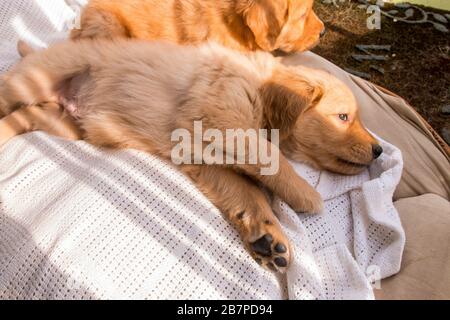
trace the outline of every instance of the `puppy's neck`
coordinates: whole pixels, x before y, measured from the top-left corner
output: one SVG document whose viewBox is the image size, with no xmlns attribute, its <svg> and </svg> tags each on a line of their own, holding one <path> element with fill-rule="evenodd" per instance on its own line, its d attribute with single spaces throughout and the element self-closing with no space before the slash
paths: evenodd
<svg viewBox="0 0 450 320">
<path fill-rule="evenodd" d="M 259 49 L 258 45 L 256 43 L 254 35 L 250 28 L 247 25 L 244 20 L 243 13 L 242 15 L 243 10 L 231 5 L 229 1 L 224 1 L 224 3 L 228 3 L 228 6 L 224 5 L 220 10 L 219 16 L 221 16 L 226 27 L 225 31 L 231 35 L 235 42 L 239 44 L 237 47 L 231 43 L 223 43 L 231 48 L 237 49 L 246 52 L 251 51 L 255 51 Z"/>
</svg>

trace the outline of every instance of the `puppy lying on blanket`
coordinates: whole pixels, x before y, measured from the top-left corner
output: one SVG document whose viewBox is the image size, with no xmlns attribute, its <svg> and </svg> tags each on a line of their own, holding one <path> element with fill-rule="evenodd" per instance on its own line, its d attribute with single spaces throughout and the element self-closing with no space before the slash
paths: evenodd
<svg viewBox="0 0 450 320">
<path fill-rule="evenodd" d="M 313 11 L 313 0 L 191 0 L 187 1 L 179 0 L 130 0 L 126 1 L 118 0 L 91 0 L 83 11 L 79 28 L 73 30 L 71 35 L 72 39 L 88 38 L 112 38 L 121 37 L 136 38 L 144 40 L 165 40 L 181 44 L 199 44 L 209 40 L 213 40 L 227 47 L 243 51 L 263 50 L 268 52 L 278 50 L 286 52 L 305 51 L 316 45 L 324 30 L 324 25 Z"/>
<path fill-rule="evenodd" d="M 179 169 L 190 177 L 236 228 L 253 256 L 266 267 L 282 271 L 288 267 L 291 255 L 289 243 L 263 192 L 251 180 L 257 180 L 286 202 L 297 212 L 318 213 L 322 208 L 321 196 L 304 180 L 297 175 L 284 155 L 298 161 L 306 162 L 318 168 L 346 174 L 357 174 L 381 154 L 382 150 L 377 141 L 361 124 L 355 99 L 347 87 L 327 73 L 302 67 L 286 67 L 270 54 L 261 52 L 242 54 L 211 43 L 196 47 L 184 47 L 167 43 L 126 40 L 107 41 L 97 40 L 82 40 L 59 44 L 44 51 L 31 54 L 5 75 L 0 83 L 0 111 L 9 115 L 0 121 L 0 144 L 10 138 L 11 128 L 39 129 L 50 121 L 48 114 L 41 118 L 40 113 L 45 111 L 35 105 L 41 103 L 65 105 L 66 111 L 76 118 L 86 140 L 95 145 L 116 148 L 136 148 L 170 160 L 174 144 L 171 137 L 175 129 L 183 129 L 195 134 L 195 121 L 202 121 L 203 129 L 214 129 L 226 135 L 227 129 L 280 129 L 279 170 L 272 175 L 262 175 L 263 163 L 258 157 L 256 164 L 208 165 L 179 164 Z M 275 153 L 278 148 L 269 141 L 259 137 L 258 143 Z M 55 117 L 62 116 L 55 111 Z"/>
</svg>

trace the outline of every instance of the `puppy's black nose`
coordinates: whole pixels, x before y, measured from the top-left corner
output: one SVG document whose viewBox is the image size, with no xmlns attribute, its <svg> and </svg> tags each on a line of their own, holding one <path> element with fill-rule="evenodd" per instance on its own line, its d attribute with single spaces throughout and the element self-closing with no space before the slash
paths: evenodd
<svg viewBox="0 0 450 320">
<path fill-rule="evenodd" d="M 376 144 L 377 145 L 372 145 L 372 150 L 374 159 L 375 159 L 379 158 L 382 153 L 383 153 L 383 149 L 380 145 Z"/>
<path fill-rule="evenodd" d="M 320 34 L 321 39 L 326 33 L 326 28 L 324 27 L 322 31 L 321 30 Z"/>
</svg>

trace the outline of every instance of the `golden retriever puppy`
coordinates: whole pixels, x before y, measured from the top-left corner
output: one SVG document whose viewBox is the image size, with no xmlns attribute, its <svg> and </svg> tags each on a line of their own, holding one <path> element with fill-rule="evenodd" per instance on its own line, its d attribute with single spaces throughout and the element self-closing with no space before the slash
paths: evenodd
<svg viewBox="0 0 450 320">
<path fill-rule="evenodd" d="M 115 38 L 119 37 L 138 38 L 148 40 L 165 40 L 182 44 L 197 44 L 210 40 L 214 40 L 226 46 L 243 51 L 263 50 L 268 51 L 280 50 L 285 52 L 304 51 L 316 45 L 324 29 L 324 25 L 312 10 L 313 0 L 177 0 L 160 1 L 154 0 L 91 0 L 83 12 L 80 28 L 73 30 L 71 35 L 72 39 L 89 38 Z M 49 103 L 44 106 L 30 107 L 28 111 L 22 111 L 16 114 L 27 118 L 26 122 L 19 122 L 9 128 L 9 132 L 3 131 L 3 139 L 33 130 L 37 126 L 44 131 L 71 139 L 81 138 L 81 130 L 71 121 L 71 117 L 54 103 Z M 19 51 L 23 57 L 32 51 L 30 47 L 19 41 Z M 29 127 L 32 122 L 35 127 Z"/>
<path fill-rule="evenodd" d="M 295 160 L 304 161 L 316 167 L 346 174 L 354 174 L 359 172 L 381 154 L 382 150 L 375 139 L 361 124 L 355 99 L 345 85 L 327 73 L 302 67 L 286 67 L 270 54 L 261 52 L 242 54 L 215 44 L 205 44 L 198 47 L 177 45 L 168 43 L 131 40 L 82 40 L 56 45 L 47 50 L 28 55 L 0 80 L 0 111 L 9 115 L 0 120 L 0 144 L 10 137 L 8 129 L 17 124 L 36 129 L 50 121 L 47 117 L 41 117 L 39 103 L 64 105 L 69 113 L 76 118 L 86 140 L 95 145 L 116 148 L 135 148 L 170 160 L 175 146 L 172 135 L 178 128 L 195 134 L 195 123 L 200 120 L 204 129 L 215 130 L 225 135 L 228 129 L 280 129 L 278 170 L 271 175 L 261 174 L 264 164 L 259 157 L 255 163 L 202 164 L 180 163 L 177 167 L 190 177 L 197 186 L 238 230 L 247 247 L 258 262 L 271 269 L 283 271 L 288 267 L 291 255 L 289 243 L 264 193 L 253 182 L 258 181 L 286 202 L 297 212 L 318 213 L 322 208 L 322 198 L 307 182 L 298 176 L 282 153 L 286 153 Z M 258 142 L 274 152 L 278 149 L 269 138 L 259 138 Z M 62 116 L 55 111 L 55 119 Z M 201 140 L 200 149 L 206 148 Z"/>
<path fill-rule="evenodd" d="M 152 0 L 91 0 L 83 11 L 79 29 L 73 29 L 72 38 L 103 38 L 126 37 L 147 40 L 165 40 L 181 44 L 198 44 L 210 39 L 230 48 L 245 51 L 261 50 L 270 52 L 278 49 L 285 52 L 304 51 L 315 46 L 324 30 L 324 25 L 312 10 L 313 0 Z"/>
<path fill-rule="evenodd" d="M 84 10 L 81 19 L 79 29 L 74 29 L 71 35 L 72 39 L 89 38 L 113 38 L 122 37 L 150 40 L 166 40 L 181 44 L 198 44 L 212 39 L 225 46 L 243 51 L 263 50 L 268 51 L 276 50 L 285 52 L 304 51 L 316 45 L 324 30 L 324 25 L 312 10 L 313 0 L 170 0 L 166 1 L 150 0 L 91 0 Z M 34 119 L 33 123 L 39 122 L 41 128 L 52 134 L 58 133 L 72 139 L 80 136 L 80 130 L 70 121 L 70 117 L 66 114 L 57 115 L 58 107 L 54 104 L 49 104 L 42 111 L 34 107 L 34 114 L 39 113 L 39 118 Z M 10 130 L 10 136 L 29 131 L 27 127 L 15 126 L 15 131 Z M 19 51 L 23 56 L 30 52 L 30 48 L 19 41 Z M 44 111 L 48 111 L 47 120 Z"/>
</svg>

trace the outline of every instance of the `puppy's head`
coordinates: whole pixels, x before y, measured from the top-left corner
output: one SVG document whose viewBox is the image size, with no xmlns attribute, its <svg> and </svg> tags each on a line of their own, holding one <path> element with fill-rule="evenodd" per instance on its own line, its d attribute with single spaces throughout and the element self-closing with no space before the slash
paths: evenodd
<svg viewBox="0 0 450 320">
<path fill-rule="evenodd" d="M 321 35 L 324 30 L 324 25 L 314 12 L 312 8 L 314 0 L 238 0 L 240 9 L 243 13 L 245 23 L 251 30 L 259 47 L 264 50 L 270 52 L 277 50 L 285 52 L 305 51 L 315 46 L 318 42 Z"/>
<path fill-rule="evenodd" d="M 264 101 L 266 125 L 267 129 L 280 129 L 280 148 L 286 156 L 294 160 L 308 163 L 318 168 L 342 174 L 356 174 L 364 170 L 372 161 L 380 156 L 383 150 L 376 139 L 365 129 L 361 122 L 356 101 L 350 90 L 339 80 L 324 72 L 301 67 L 297 67 L 275 72 L 270 80 L 265 83 L 261 89 L 261 95 Z"/>
</svg>

